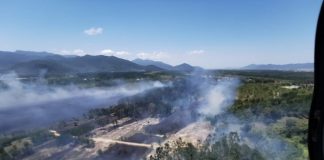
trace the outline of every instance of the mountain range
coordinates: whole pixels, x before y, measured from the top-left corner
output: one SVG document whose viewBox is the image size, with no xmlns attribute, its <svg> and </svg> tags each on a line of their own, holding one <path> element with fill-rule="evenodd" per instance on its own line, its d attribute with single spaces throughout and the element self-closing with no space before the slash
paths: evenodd
<svg viewBox="0 0 324 160">
<path fill-rule="evenodd" d="M 0 72 L 4 72 L 13 71 L 20 75 L 37 75 L 43 72 L 50 74 L 61 74 L 82 73 L 105 72 L 123 72 L 136 71 L 140 72 L 145 71 L 161 71 L 166 70 L 186 72 L 190 72 L 197 68 L 185 63 L 177 66 L 173 66 L 163 63 L 164 62 L 146 60 L 136 59 L 134 61 L 130 61 L 116 57 L 112 56 L 105 56 L 101 55 L 95 56 L 90 55 L 80 56 L 64 56 L 56 54 L 45 52 L 18 51 L 12 52 L 4 51 L 0 51 Z"/>
<path fill-rule="evenodd" d="M 190 72 L 197 70 L 204 70 L 202 67 L 192 66 L 186 63 L 174 66 L 158 61 L 138 59 L 131 61 L 112 56 L 95 55 L 97 56 L 90 55 L 80 56 L 64 56 L 47 52 L 38 52 L 18 50 L 14 52 L 4 51 L 0 51 L 0 73 L 11 71 L 15 71 L 18 75 L 38 75 L 41 73 L 45 72 L 49 74 L 66 74 L 83 73 L 106 72 L 128 72 L 133 71 L 137 72 L 150 71 L 167 71 Z M 279 70 L 302 71 L 314 71 L 314 63 L 299 63 L 297 64 L 285 64 L 281 65 L 271 64 L 253 64 L 240 68 L 243 70 Z"/>
<path fill-rule="evenodd" d="M 145 66 L 153 65 L 162 69 L 169 70 L 173 70 L 173 66 L 170 65 L 159 61 L 147 60 L 140 59 L 136 59 L 131 62 L 133 62 L 140 65 Z"/>
<path fill-rule="evenodd" d="M 146 60 L 140 59 L 136 59 L 131 62 L 133 62 L 140 65 L 144 66 L 148 66 L 151 65 L 156 66 L 165 70 L 180 71 L 191 72 L 195 70 L 203 70 L 203 68 L 196 66 L 192 66 L 186 63 L 183 63 L 179 65 L 173 66 L 160 61 Z"/>
<path fill-rule="evenodd" d="M 276 70 L 293 71 L 313 71 L 314 69 L 314 63 L 296 63 L 294 64 L 284 64 L 280 65 L 272 64 L 252 64 L 241 68 L 241 69 L 246 70 Z"/>
</svg>

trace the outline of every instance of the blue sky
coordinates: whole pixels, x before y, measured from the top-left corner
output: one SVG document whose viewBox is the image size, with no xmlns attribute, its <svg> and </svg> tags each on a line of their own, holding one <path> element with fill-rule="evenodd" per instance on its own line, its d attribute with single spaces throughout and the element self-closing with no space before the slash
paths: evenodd
<svg viewBox="0 0 324 160">
<path fill-rule="evenodd" d="M 175 65 L 185 62 L 208 68 L 217 68 L 238 67 L 254 63 L 258 64 L 267 63 L 273 63 L 277 64 L 292 63 L 313 62 L 314 43 L 316 24 L 322 0 L 135 0 L 30 0 L 26 1 L 14 0 L 1 0 L 0 5 L 0 50 L 12 51 L 17 50 L 47 51 L 60 54 L 95 55 L 101 54 L 112 55 L 131 60 L 137 58 L 160 60 Z"/>
</svg>

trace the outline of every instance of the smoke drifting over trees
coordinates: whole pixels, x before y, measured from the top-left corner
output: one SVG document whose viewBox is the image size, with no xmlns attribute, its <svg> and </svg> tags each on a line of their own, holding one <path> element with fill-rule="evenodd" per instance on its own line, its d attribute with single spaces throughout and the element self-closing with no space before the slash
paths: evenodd
<svg viewBox="0 0 324 160">
<path fill-rule="evenodd" d="M 207 116 L 215 116 L 221 113 L 226 112 L 226 109 L 231 106 L 234 102 L 236 94 L 236 90 L 239 84 L 239 80 L 235 79 L 231 79 L 224 81 L 224 80 L 219 82 L 215 85 L 210 86 L 206 89 L 204 97 L 206 98 L 206 102 L 202 105 L 198 111 L 200 113 Z"/>
<path fill-rule="evenodd" d="M 115 80 L 114 85 L 93 86 L 65 85 L 47 84 L 45 78 L 30 82 L 26 82 L 12 74 L 0 76 L 1 87 L 0 96 L 5 100 L 0 103 L 0 111 L 1 119 L 0 129 L 2 133 L 46 126 L 60 120 L 67 120 L 52 128 L 60 134 L 59 141 L 67 137 L 76 136 L 88 145 L 97 146 L 86 138 L 102 139 L 109 142 L 116 141 L 124 144 L 116 144 L 108 149 L 100 148 L 100 154 L 95 154 L 96 158 L 112 157 L 118 159 L 129 159 L 131 155 L 136 155 L 135 159 L 142 158 L 151 151 L 150 145 L 154 146 L 160 143 L 162 148 L 156 148 L 153 158 L 157 156 L 176 157 L 202 159 L 210 158 L 215 159 L 293 159 L 294 157 L 305 158 L 303 147 L 303 137 L 305 133 L 304 119 L 297 116 L 291 117 L 297 113 L 304 113 L 306 109 L 300 110 L 300 106 L 290 108 L 286 106 L 291 112 L 281 113 L 277 106 L 273 105 L 267 106 L 262 103 L 270 101 L 266 104 L 280 104 L 280 101 L 286 101 L 293 106 L 297 103 L 293 103 L 290 94 L 297 96 L 298 104 L 305 105 L 304 101 L 310 95 L 308 85 L 292 90 L 280 87 L 287 83 L 266 79 L 246 79 L 235 76 L 219 76 L 218 74 L 198 71 L 185 75 L 153 74 L 147 79 L 139 77 L 144 73 L 138 73 L 130 79 Z M 177 136 L 192 137 L 189 141 L 173 141 Z M 149 147 L 143 148 L 134 148 L 134 146 L 124 146 L 129 142 Z M 101 80 L 105 78 L 111 80 L 113 76 L 100 75 Z M 62 141 L 66 143 L 74 143 L 78 140 Z M 76 156 L 80 150 L 70 154 Z M 195 144 L 196 138 L 203 138 Z M 69 120 L 75 116 L 77 120 Z M 281 92 L 281 98 L 276 91 Z M 174 143 L 176 146 L 166 146 Z M 99 148 L 93 147 L 94 152 Z M 83 83 L 93 83 L 94 81 Z"/>
<path fill-rule="evenodd" d="M 118 100 L 125 97 L 138 94 L 154 88 L 164 87 L 165 85 L 158 81 L 145 81 L 130 83 L 119 81 L 118 85 L 110 87 L 90 88 L 81 88 L 75 85 L 63 86 L 51 86 L 47 85 L 45 80 L 41 79 L 32 83 L 22 83 L 15 73 L 0 76 L 1 84 L 0 95 L 1 99 L 0 104 L 0 121 L 2 122 L 0 125 L 0 131 L 5 131 L 13 129 L 25 129 L 29 127 L 36 127 L 60 120 L 69 119 L 80 116 L 90 109 L 100 107 L 108 107 L 113 104 L 117 103 Z M 27 124 L 23 122 L 28 122 Z"/>
</svg>

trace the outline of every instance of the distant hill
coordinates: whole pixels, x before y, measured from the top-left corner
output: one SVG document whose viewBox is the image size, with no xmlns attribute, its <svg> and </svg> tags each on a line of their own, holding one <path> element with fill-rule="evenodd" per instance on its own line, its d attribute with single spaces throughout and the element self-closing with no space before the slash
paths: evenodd
<svg viewBox="0 0 324 160">
<path fill-rule="evenodd" d="M 185 63 L 178 65 L 173 68 L 176 70 L 181 71 L 190 72 L 194 71 L 195 68 L 192 66 L 186 63 Z"/>
<path fill-rule="evenodd" d="M 63 74 L 72 73 L 84 73 L 107 72 L 115 72 L 138 71 L 145 71 L 158 70 L 157 68 L 153 68 L 145 67 L 138 65 L 129 61 L 112 56 L 91 56 L 87 55 L 80 57 L 68 57 L 70 58 L 65 57 L 58 59 L 46 59 L 34 60 L 26 62 L 19 63 L 15 65 L 9 69 L 14 71 L 21 75 L 24 74 L 38 74 L 43 71 L 45 71 L 50 74 L 54 74 L 65 73 Z"/>
<path fill-rule="evenodd" d="M 298 63 L 296 64 L 285 64 L 281 65 L 269 64 L 252 64 L 241 68 L 241 69 L 248 70 L 279 70 L 296 71 L 313 71 L 314 69 L 314 63 Z"/>
<path fill-rule="evenodd" d="M 90 55 L 80 56 L 63 56 L 51 53 L 45 52 L 17 51 L 14 52 L 0 51 L 0 72 L 4 73 L 10 71 L 14 71 L 21 75 L 39 75 L 40 73 L 55 74 L 87 73 L 104 72 L 125 72 L 136 71 L 140 72 L 145 71 L 161 71 L 168 70 L 184 72 L 190 72 L 196 69 L 202 69 L 185 63 L 174 67 L 168 64 L 161 62 L 157 61 L 145 60 L 137 59 L 132 62 L 127 60 L 112 56 L 105 56 L 101 55 L 95 56 Z"/>
<path fill-rule="evenodd" d="M 19 75 L 38 75 L 47 73 L 54 74 L 60 74 L 64 73 L 65 74 L 72 73 L 76 73 L 77 71 L 65 65 L 55 61 L 47 60 L 32 60 L 34 61 L 24 62 L 20 63 L 13 66 L 10 70 L 14 71 Z"/>
<path fill-rule="evenodd" d="M 140 59 L 136 59 L 131 62 L 133 62 L 140 65 L 144 66 L 153 65 L 160 68 L 167 70 L 173 70 L 173 66 L 170 65 L 159 61 L 147 60 Z"/>
<path fill-rule="evenodd" d="M 165 69 L 163 69 L 154 65 L 147 65 L 146 67 L 145 65 L 145 70 L 150 71 L 165 71 Z"/>
<path fill-rule="evenodd" d="M 19 50 L 14 52 L 4 51 L 0 51 L 0 71 L 3 70 L 5 70 L 19 63 L 26 62 L 34 60 L 41 60 L 52 59 L 50 60 L 56 59 L 60 59 L 61 57 L 61 56 L 54 54 L 46 52 L 39 52 L 21 51 Z"/>
<path fill-rule="evenodd" d="M 64 59 L 59 62 L 62 63 L 79 72 L 114 72 L 133 71 L 144 71 L 145 67 L 138 65 L 127 60 L 126 60 L 112 56 L 104 56 L 100 55 L 98 56 L 94 56 L 86 55 L 86 56 L 67 58 Z"/>
<path fill-rule="evenodd" d="M 204 70 L 203 68 L 189 65 L 190 64 L 185 63 L 178 65 L 174 66 L 158 61 L 146 60 L 140 59 L 136 59 L 131 62 L 133 62 L 140 65 L 145 66 L 154 65 L 152 66 L 157 66 L 159 68 L 167 70 L 176 71 L 187 72 L 191 72 L 195 70 Z"/>
<path fill-rule="evenodd" d="M 102 72 L 113 72 L 136 71 L 155 71 L 162 70 L 161 68 L 149 66 L 142 66 L 134 63 L 130 61 L 119 58 L 112 56 L 92 56 L 88 55 L 84 56 L 63 56 L 51 53 L 45 52 L 19 51 L 12 52 L 6 51 L 0 51 L 0 72 L 14 71 L 21 75 L 32 74 L 40 74 L 41 72 L 45 72 L 49 74 L 56 74 L 79 73 Z"/>
</svg>

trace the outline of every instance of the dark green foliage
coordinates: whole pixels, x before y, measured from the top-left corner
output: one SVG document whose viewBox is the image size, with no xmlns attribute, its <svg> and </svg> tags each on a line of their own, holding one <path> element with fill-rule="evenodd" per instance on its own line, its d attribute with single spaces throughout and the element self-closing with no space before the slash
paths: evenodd
<svg viewBox="0 0 324 160">
<path fill-rule="evenodd" d="M 288 81 L 292 81 L 295 83 L 303 83 L 312 84 L 314 81 L 314 72 L 299 72 L 285 71 L 265 70 L 215 70 L 217 71 L 212 71 L 216 74 L 222 76 L 239 76 L 245 78 L 249 78 L 253 79 L 253 82 L 274 82 L 278 80 Z"/>
<path fill-rule="evenodd" d="M 271 71 L 243 71 L 239 73 L 236 71 L 230 72 L 231 74 L 236 73 L 241 76 L 243 83 L 238 90 L 237 94 L 237 98 L 233 106 L 228 110 L 231 112 L 242 120 L 249 122 L 262 122 L 267 124 L 267 128 L 265 134 L 278 136 L 289 145 L 293 147 L 284 152 L 287 153 L 287 159 L 307 159 L 308 155 L 307 146 L 307 138 L 308 116 L 309 111 L 312 99 L 313 87 L 313 73 L 309 72 L 293 72 Z M 296 84 L 300 88 L 288 89 L 284 87 L 291 86 Z M 244 129 L 249 129 L 249 126 Z"/>
<path fill-rule="evenodd" d="M 238 89 L 238 98 L 233 106 L 230 110 L 231 111 L 241 117 L 247 118 L 256 117 L 254 116 L 263 117 L 269 117 L 274 120 L 278 119 L 284 116 L 307 116 L 310 108 L 313 87 L 308 85 L 300 85 L 300 88 L 296 89 L 287 89 L 283 88 L 285 85 L 273 83 L 246 83 Z"/>
<path fill-rule="evenodd" d="M 159 81 L 167 80 L 171 80 L 178 77 L 184 77 L 181 73 L 169 71 L 162 71 L 160 72 L 112 72 L 90 73 L 75 74 L 57 75 L 46 75 L 46 79 L 48 84 L 51 85 L 68 85 L 72 84 L 77 85 L 84 87 L 91 87 L 112 86 L 118 84 L 118 80 L 121 80 L 125 82 L 134 82 L 140 80 L 161 80 Z M 33 79 L 29 79 L 28 81 L 33 81 Z"/>
</svg>

